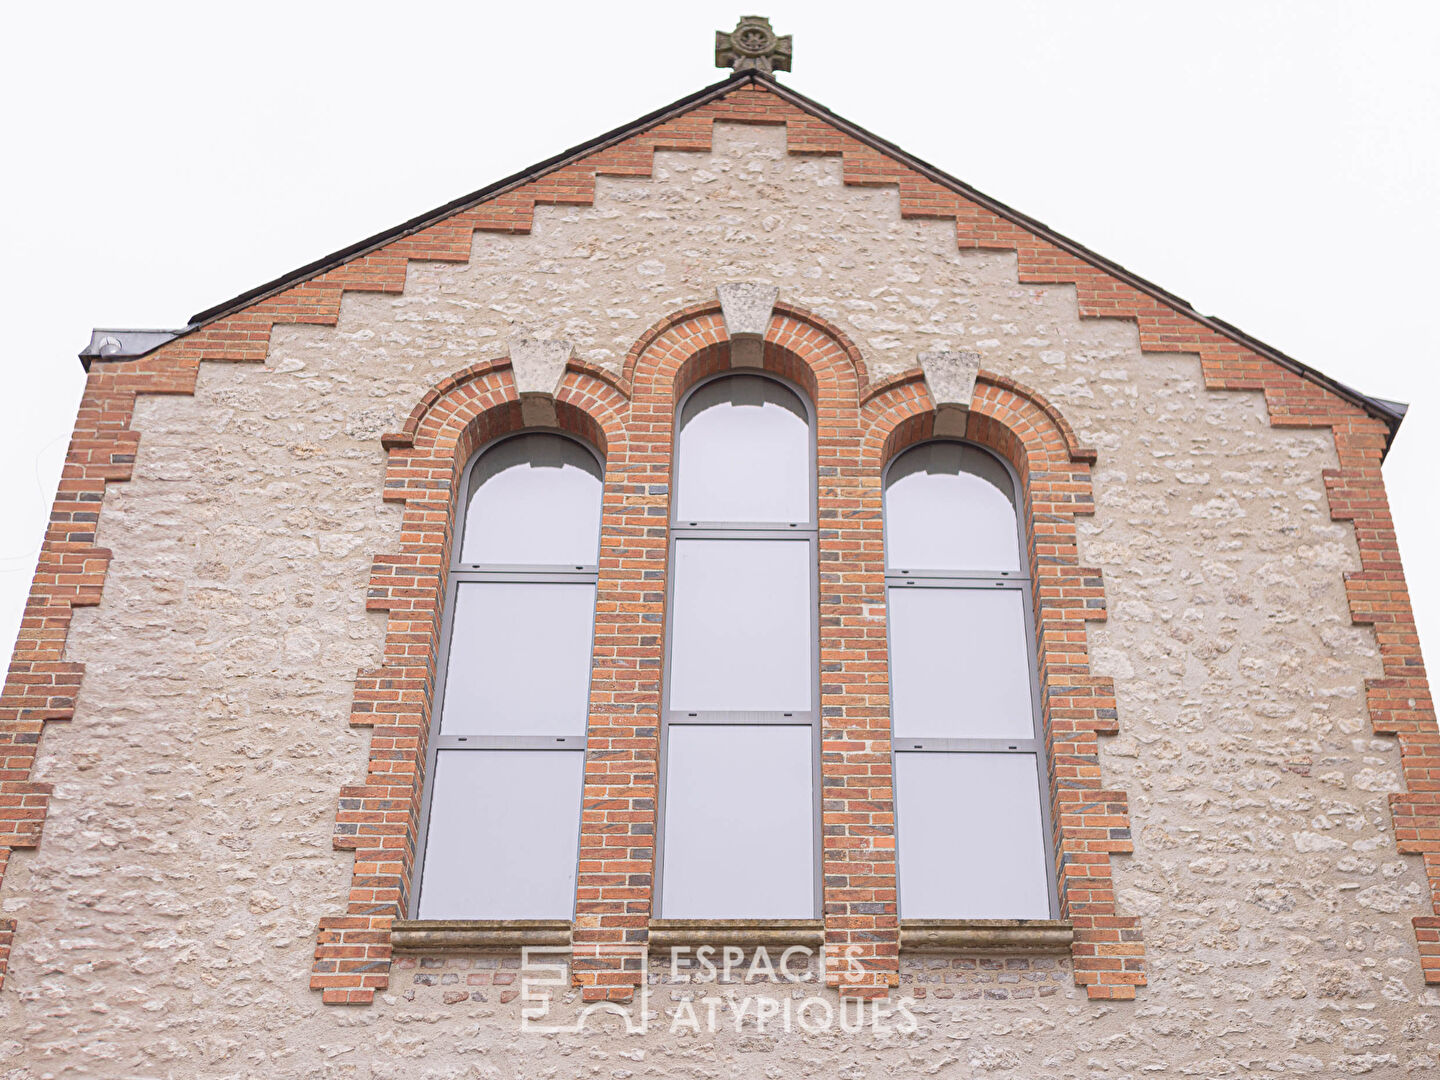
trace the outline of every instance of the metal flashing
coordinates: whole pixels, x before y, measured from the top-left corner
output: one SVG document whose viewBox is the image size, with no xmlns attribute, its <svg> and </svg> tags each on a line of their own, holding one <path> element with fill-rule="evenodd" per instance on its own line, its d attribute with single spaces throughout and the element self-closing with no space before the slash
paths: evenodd
<svg viewBox="0 0 1440 1080">
<path fill-rule="evenodd" d="M 128 359 L 143 355 L 180 336 L 191 328 L 187 327 L 179 329 L 134 329 L 94 328 L 88 345 L 78 355 L 87 372 L 93 360 Z"/>
</svg>

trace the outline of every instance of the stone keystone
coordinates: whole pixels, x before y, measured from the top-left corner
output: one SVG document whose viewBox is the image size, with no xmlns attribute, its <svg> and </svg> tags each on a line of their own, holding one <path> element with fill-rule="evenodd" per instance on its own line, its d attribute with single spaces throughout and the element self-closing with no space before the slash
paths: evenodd
<svg viewBox="0 0 1440 1080">
<path fill-rule="evenodd" d="M 564 375 L 566 363 L 573 353 L 573 344 L 567 341 L 532 338 L 520 334 L 509 338 L 509 353 L 513 377 L 520 399 L 523 423 L 529 426 L 553 427 L 557 425 L 554 399 Z"/>
<path fill-rule="evenodd" d="M 763 363 L 763 345 L 778 295 L 778 287 L 752 282 L 735 282 L 718 285 L 717 291 L 727 332 L 731 341 L 731 367 L 761 367 Z"/>
<path fill-rule="evenodd" d="M 926 388 L 936 409 L 934 434 L 938 436 L 964 437 L 981 358 L 978 352 L 934 350 L 920 354 L 918 359 L 923 372 Z"/>
</svg>

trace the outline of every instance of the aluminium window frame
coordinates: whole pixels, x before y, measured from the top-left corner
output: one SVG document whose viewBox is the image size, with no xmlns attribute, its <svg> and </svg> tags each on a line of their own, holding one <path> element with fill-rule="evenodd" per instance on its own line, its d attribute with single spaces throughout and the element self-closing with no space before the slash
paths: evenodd
<svg viewBox="0 0 1440 1080">
<path fill-rule="evenodd" d="M 812 906 L 809 918 L 820 918 L 823 911 L 822 745 L 823 741 L 820 676 L 818 469 L 818 411 L 809 394 L 795 382 L 762 369 L 731 368 L 701 380 L 687 390 L 675 406 L 672 433 L 663 660 L 661 685 L 657 807 L 652 902 L 652 918 L 666 918 L 663 903 L 670 739 L 671 725 L 714 726 L 748 725 L 803 726 L 810 728 L 812 804 Z M 679 542 L 708 540 L 807 542 L 809 549 L 810 645 L 811 702 L 808 710 L 737 711 L 672 709 L 670 703 L 674 626 L 676 548 Z M 679 445 L 684 411 L 691 397 L 710 383 L 734 377 L 753 377 L 773 381 L 796 395 L 806 412 L 809 521 L 776 523 L 694 521 L 677 518 L 679 476 Z"/>
<path fill-rule="evenodd" d="M 602 539 L 605 461 L 590 444 L 561 429 L 549 427 L 528 427 L 493 438 L 474 452 L 464 469 L 451 532 L 451 556 L 447 571 L 425 758 L 423 787 L 407 910 L 410 919 L 419 919 L 438 756 L 442 751 L 465 750 L 490 751 L 552 751 L 579 752 L 582 756 L 581 813 L 576 817 L 577 855 L 577 884 L 580 831 L 583 817 L 583 778 L 588 756 L 589 681 L 587 677 L 586 713 L 580 735 L 442 736 L 440 731 L 458 595 L 461 584 L 478 583 L 587 584 L 598 589 L 599 551 Z M 596 525 L 596 563 L 576 565 L 467 564 L 461 561 L 470 502 L 475 489 L 475 473 L 484 456 L 504 441 L 535 434 L 558 436 L 584 449 L 599 465 L 602 488 L 601 520 Z M 591 657 L 590 672 L 592 678 L 596 604 L 592 604 L 590 624 Z M 571 913 L 572 919 L 577 898 L 572 894 Z"/>
<path fill-rule="evenodd" d="M 1014 466 L 986 447 L 963 439 L 943 437 L 921 440 L 895 455 L 882 472 L 881 486 L 886 614 L 886 658 L 890 673 L 892 778 L 896 777 L 896 755 L 903 753 L 973 753 L 1032 754 L 1036 767 L 1049 918 L 1056 919 L 1060 914 L 1052 807 L 1052 771 L 1045 739 L 1043 701 L 1045 689 L 1039 675 L 1037 629 L 1033 581 L 1030 571 L 1029 532 L 1026 525 L 1025 489 Z M 1032 737 L 1010 739 L 897 737 L 894 732 L 894 656 L 890 612 L 891 588 L 923 588 L 1018 591 L 1021 595 L 1032 706 Z M 910 452 L 934 444 L 954 444 L 986 454 L 1004 468 L 1012 486 L 1019 569 L 1012 571 L 940 570 L 893 568 L 889 565 L 889 521 L 885 510 L 891 469 Z M 896 896 L 898 916 L 905 918 L 899 884 L 899 866 L 903 835 L 897 782 L 895 786 Z"/>
</svg>

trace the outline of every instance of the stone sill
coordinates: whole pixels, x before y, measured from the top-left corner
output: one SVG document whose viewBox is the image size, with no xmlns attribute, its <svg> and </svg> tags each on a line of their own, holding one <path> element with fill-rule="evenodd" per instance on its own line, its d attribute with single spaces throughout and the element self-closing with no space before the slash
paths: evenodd
<svg viewBox="0 0 1440 1080">
<path fill-rule="evenodd" d="M 820 919 L 796 920 L 742 919 L 738 920 L 708 919 L 651 919 L 649 925 L 649 948 L 651 952 L 665 951 L 677 947 L 723 946 L 730 945 L 748 949 L 763 946 L 768 950 L 799 945 L 819 949 L 825 942 L 824 923 Z"/>
<path fill-rule="evenodd" d="M 900 924 L 900 945 L 902 952 L 990 952 L 1016 954 L 1069 953 L 1074 939 L 1073 925 L 1069 920 L 939 919 L 901 919 Z"/>
<path fill-rule="evenodd" d="M 905 953 L 984 952 L 1019 954 L 1068 953 L 1074 941 L 1073 924 L 1067 920 L 959 920 L 905 919 L 900 921 L 900 948 Z M 391 945 L 395 952 L 422 952 L 512 950 L 526 946 L 567 947 L 571 942 L 572 923 L 568 920 L 396 920 L 392 925 Z M 797 945 L 820 949 L 826 943 L 823 920 L 778 920 L 654 919 L 649 922 L 649 949 L 656 953 L 679 947 L 697 948 L 701 946 L 782 949 Z"/>
<path fill-rule="evenodd" d="M 392 924 L 391 945 L 394 952 L 429 952 L 519 949 L 524 946 L 569 947 L 572 923 L 568 920 L 397 920 Z"/>
</svg>

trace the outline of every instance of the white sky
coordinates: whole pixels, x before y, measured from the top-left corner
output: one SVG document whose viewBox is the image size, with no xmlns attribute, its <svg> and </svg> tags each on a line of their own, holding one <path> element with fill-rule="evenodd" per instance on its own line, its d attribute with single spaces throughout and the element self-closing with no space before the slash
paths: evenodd
<svg viewBox="0 0 1440 1080">
<path fill-rule="evenodd" d="M 575 4 L 561 17 L 555 4 L 290 2 L 236 5 L 18 4 L 7 7 L 0 78 L 0 209 L 5 247 L 0 273 L 0 657 L 13 642 L 84 378 L 76 356 L 93 326 L 178 327 L 194 312 L 626 122 L 722 77 L 712 66 L 714 30 L 732 28 L 741 10 L 732 4 Z M 1346 384 L 1413 405 L 1385 468 L 1409 579 L 1431 655 L 1440 649 L 1440 501 L 1431 497 L 1440 456 L 1440 397 L 1435 300 L 1440 279 L 1440 74 L 1440 3 L 1272 0 L 909 3 L 779 2 L 751 6 L 795 38 L 795 71 L 781 79 L 841 114 Z"/>
</svg>

